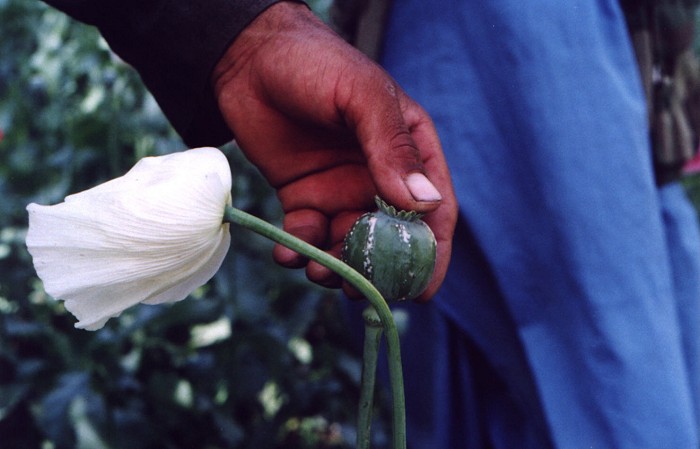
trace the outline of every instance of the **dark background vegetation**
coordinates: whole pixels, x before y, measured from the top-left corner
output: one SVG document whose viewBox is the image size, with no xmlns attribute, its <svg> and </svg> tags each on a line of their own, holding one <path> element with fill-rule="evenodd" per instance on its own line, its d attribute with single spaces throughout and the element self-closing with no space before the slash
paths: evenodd
<svg viewBox="0 0 700 449">
<path fill-rule="evenodd" d="M 44 293 L 24 244 L 27 222 L 27 203 L 53 204 L 74 193 L 123 174 L 140 158 L 186 149 L 134 72 L 112 54 L 94 29 L 75 22 L 37 0 L 0 0 L 0 449 L 93 449 L 346 448 L 354 446 L 356 408 L 360 368 L 355 331 L 342 319 L 342 299 L 334 292 L 314 287 L 299 273 L 284 270 L 271 263 L 269 241 L 232 227 L 232 248 L 217 276 L 185 301 L 166 306 L 136 306 L 95 333 L 74 329 L 75 319 L 57 302 Z M 232 145 L 224 148 L 234 170 L 234 204 L 274 223 L 279 223 L 280 210 L 272 192 Z M 373 431 L 376 448 L 387 447 L 386 399 L 385 395 Z M 700 208 L 700 176 L 685 178 L 693 199 Z M 327 4 L 310 2 L 322 16 Z"/>
<path fill-rule="evenodd" d="M 24 244 L 27 221 L 25 208 L 28 203 L 54 204 L 71 194 L 123 174 L 141 157 L 186 149 L 132 69 L 115 57 L 93 28 L 82 25 L 36 0 L 0 0 L 0 265 L 0 448 L 42 449 L 259 448 L 343 448 L 353 446 L 360 362 L 339 309 L 342 300 L 334 292 L 313 287 L 301 274 L 276 267 L 270 258 L 271 243 L 232 227 L 233 246 L 218 276 L 183 302 L 163 306 L 137 306 L 96 333 L 74 329 L 75 319 L 56 301 L 44 294 Z M 231 146 L 224 149 L 233 167 L 235 205 L 277 224 L 281 215 L 275 197 L 253 168 Z M 385 427 L 382 419 L 373 428 L 378 447 L 385 445 Z M 321 13 L 324 5 L 314 4 Z"/>
</svg>

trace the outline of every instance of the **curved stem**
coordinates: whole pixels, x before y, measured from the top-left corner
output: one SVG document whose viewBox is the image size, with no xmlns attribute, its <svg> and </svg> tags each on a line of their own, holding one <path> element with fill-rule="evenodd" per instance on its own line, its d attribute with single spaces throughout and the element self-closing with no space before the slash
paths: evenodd
<svg viewBox="0 0 700 449">
<path fill-rule="evenodd" d="M 378 355 L 383 329 L 381 321 L 376 311 L 373 306 L 369 306 L 362 313 L 365 326 L 360 401 L 359 400 L 357 427 L 357 449 L 369 449 L 371 441 L 371 432 L 370 434 L 373 408 L 373 402 Z"/>
<path fill-rule="evenodd" d="M 398 331 L 394 322 L 392 314 L 386 302 L 376 288 L 358 272 L 340 260 L 276 227 L 265 221 L 234 207 L 227 206 L 224 213 L 224 222 L 236 223 L 287 247 L 307 257 L 332 270 L 341 276 L 350 284 L 363 294 L 375 309 L 380 319 L 386 333 L 389 373 L 392 393 L 393 409 L 393 449 L 406 449 L 405 400 Z"/>
</svg>

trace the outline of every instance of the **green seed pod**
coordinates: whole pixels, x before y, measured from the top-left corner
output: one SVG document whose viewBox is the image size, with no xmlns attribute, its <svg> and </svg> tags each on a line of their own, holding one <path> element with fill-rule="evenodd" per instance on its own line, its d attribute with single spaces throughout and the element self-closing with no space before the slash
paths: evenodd
<svg viewBox="0 0 700 449">
<path fill-rule="evenodd" d="M 376 196 L 376 202 L 379 209 L 375 212 L 364 214 L 356 221 L 346 236 L 342 250 L 342 260 L 359 272 L 371 282 L 387 300 L 397 300 L 412 299 L 420 295 L 426 288 L 433 274 L 436 256 L 436 240 L 430 228 L 420 219 L 421 215 L 415 212 L 398 211 Z"/>
</svg>

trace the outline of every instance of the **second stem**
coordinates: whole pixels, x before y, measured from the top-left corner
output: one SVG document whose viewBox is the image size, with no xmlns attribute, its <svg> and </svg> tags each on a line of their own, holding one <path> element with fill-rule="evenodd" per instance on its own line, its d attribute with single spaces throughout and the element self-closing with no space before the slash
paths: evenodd
<svg viewBox="0 0 700 449">
<path fill-rule="evenodd" d="M 399 336 L 391 311 L 383 297 L 375 287 L 358 272 L 340 260 L 263 220 L 234 207 L 227 206 L 224 213 L 224 222 L 235 223 L 266 237 L 313 260 L 337 273 L 366 297 L 378 315 L 385 332 L 386 338 L 389 373 L 392 395 L 392 411 L 393 449 L 406 449 L 406 425 L 404 389 Z"/>
</svg>

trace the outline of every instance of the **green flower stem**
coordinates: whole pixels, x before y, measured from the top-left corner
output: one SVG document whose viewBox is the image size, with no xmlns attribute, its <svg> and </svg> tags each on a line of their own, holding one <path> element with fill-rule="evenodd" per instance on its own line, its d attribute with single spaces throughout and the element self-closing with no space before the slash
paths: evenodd
<svg viewBox="0 0 700 449">
<path fill-rule="evenodd" d="M 399 335 L 391 311 L 386 302 L 374 286 L 358 272 L 340 260 L 276 227 L 265 221 L 234 207 L 227 206 L 223 218 L 224 222 L 235 223 L 266 237 L 309 258 L 330 269 L 341 276 L 367 298 L 370 303 L 375 309 L 381 321 L 386 335 L 388 361 L 393 405 L 393 449 L 406 449 L 406 439 L 405 402 Z"/>
<path fill-rule="evenodd" d="M 376 373 L 379 348 L 382 336 L 383 327 L 380 318 L 373 306 L 369 306 L 362 313 L 365 325 L 361 389 L 358 411 L 357 432 L 357 449 L 370 449 L 371 437 L 370 431 L 371 426 Z"/>
</svg>

